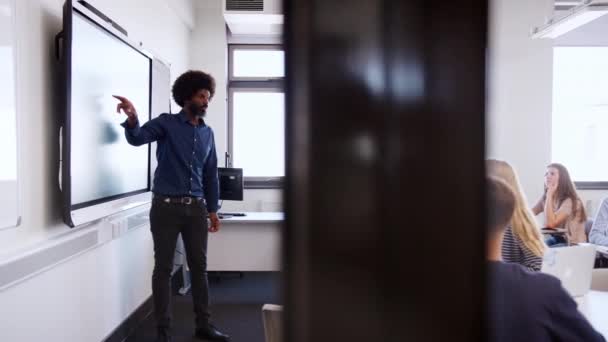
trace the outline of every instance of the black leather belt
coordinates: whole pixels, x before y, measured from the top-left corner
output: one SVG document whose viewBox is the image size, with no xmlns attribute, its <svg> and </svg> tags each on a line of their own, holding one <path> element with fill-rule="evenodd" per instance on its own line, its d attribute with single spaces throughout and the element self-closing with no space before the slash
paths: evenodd
<svg viewBox="0 0 608 342">
<path fill-rule="evenodd" d="M 186 204 L 184 205 L 197 204 L 203 203 L 206 201 L 201 197 L 194 197 L 190 196 L 180 197 L 173 197 L 154 195 L 154 199 L 157 200 L 167 203 L 178 204 Z"/>
</svg>

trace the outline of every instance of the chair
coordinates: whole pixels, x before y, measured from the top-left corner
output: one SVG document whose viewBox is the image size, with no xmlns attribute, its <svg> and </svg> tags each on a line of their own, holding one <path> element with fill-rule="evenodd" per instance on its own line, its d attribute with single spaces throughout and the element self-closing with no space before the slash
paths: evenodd
<svg viewBox="0 0 608 342">
<path fill-rule="evenodd" d="M 591 290 L 598 291 L 607 291 L 608 293 L 608 269 L 594 269 L 592 272 Z"/>
<path fill-rule="evenodd" d="M 585 233 L 588 240 L 589 235 L 593 225 L 594 220 L 590 218 L 586 220 L 585 227 Z"/>
<path fill-rule="evenodd" d="M 282 342 L 282 313 L 283 309 L 281 305 L 265 304 L 262 309 L 263 323 L 264 327 L 265 339 L 266 342 Z"/>
</svg>

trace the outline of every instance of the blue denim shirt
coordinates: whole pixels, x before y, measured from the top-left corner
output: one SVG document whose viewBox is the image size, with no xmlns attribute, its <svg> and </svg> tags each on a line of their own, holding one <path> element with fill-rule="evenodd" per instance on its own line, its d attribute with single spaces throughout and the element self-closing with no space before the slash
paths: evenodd
<svg viewBox="0 0 608 342">
<path fill-rule="evenodd" d="M 162 114 L 140 126 L 138 121 L 135 127 L 129 129 L 128 120 L 121 124 L 125 129 L 125 135 L 128 142 L 134 146 L 138 146 L 157 141 L 157 155 L 158 164 L 154 174 L 153 187 L 153 194 L 168 196 L 192 196 L 205 198 L 208 211 L 213 213 L 218 211 L 219 189 L 217 167 L 217 157 L 215 147 L 213 131 L 201 118 L 197 126 L 191 125 L 186 114 L 183 110 L 177 114 Z"/>
</svg>

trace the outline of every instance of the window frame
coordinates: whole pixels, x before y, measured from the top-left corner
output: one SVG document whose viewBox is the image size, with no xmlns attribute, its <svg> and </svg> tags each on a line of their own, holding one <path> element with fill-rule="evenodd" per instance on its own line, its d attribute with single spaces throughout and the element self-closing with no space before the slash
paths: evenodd
<svg viewBox="0 0 608 342">
<path fill-rule="evenodd" d="M 228 44 L 228 79 L 229 83 L 233 81 L 280 81 L 284 80 L 285 76 L 281 77 L 238 77 L 234 76 L 234 54 L 235 50 L 250 50 L 269 51 L 267 50 L 284 51 L 283 46 L 278 44 Z"/>
<path fill-rule="evenodd" d="M 234 145 L 234 92 L 273 92 L 285 94 L 284 77 L 234 77 L 233 59 L 235 50 L 277 50 L 284 51 L 283 45 L 255 44 L 228 44 L 228 96 L 227 100 L 228 114 L 227 118 L 228 130 L 228 139 L 227 148 L 230 155 L 229 167 L 233 167 Z M 247 189 L 282 189 L 285 181 L 284 177 L 244 177 L 244 187 Z"/>
<path fill-rule="evenodd" d="M 604 190 L 608 189 L 608 181 L 574 181 L 575 186 L 577 190 Z"/>
</svg>

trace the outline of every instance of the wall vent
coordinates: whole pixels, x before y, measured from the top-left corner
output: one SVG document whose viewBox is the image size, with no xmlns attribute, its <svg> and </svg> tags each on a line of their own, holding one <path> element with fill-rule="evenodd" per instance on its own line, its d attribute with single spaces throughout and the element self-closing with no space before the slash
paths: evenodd
<svg viewBox="0 0 608 342">
<path fill-rule="evenodd" d="M 226 11 L 264 11 L 264 0 L 226 0 Z"/>
</svg>

